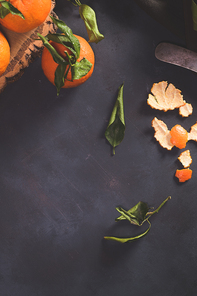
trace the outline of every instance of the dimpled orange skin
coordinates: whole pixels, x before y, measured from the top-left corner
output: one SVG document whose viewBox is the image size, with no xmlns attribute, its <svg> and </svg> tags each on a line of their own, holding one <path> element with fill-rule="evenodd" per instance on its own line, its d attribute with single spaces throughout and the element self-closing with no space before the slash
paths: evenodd
<svg viewBox="0 0 197 296">
<path fill-rule="evenodd" d="M 175 175 L 179 180 L 179 182 L 184 182 L 190 179 L 191 179 L 192 175 L 192 170 L 188 168 L 187 169 L 183 169 L 179 170 L 177 168 Z"/>
<path fill-rule="evenodd" d="M 188 140 L 188 134 L 186 130 L 180 125 L 176 124 L 178 125 L 176 125 L 172 128 L 170 132 L 171 138 L 170 140 L 173 145 L 180 149 L 181 149 L 186 147 L 186 144 Z"/>
<path fill-rule="evenodd" d="M 69 70 L 67 78 L 69 79 L 65 81 L 63 88 L 70 88 L 78 86 L 82 84 L 92 75 L 94 67 L 95 59 L 94 53 L 91 47 L 87 41 L 83 38 L 79 36 L 75 35 L 74 36 L 79 40 L 80 46 L 80 55 L 78 61 L 83 60 L 81 59 L 86 58 L 92 65 L 91 69 L 90 70 L 86 75 L 79 79 L 71 81 L 71 71 Z M 50 53 L 46 47 L 43 49 L 41 63 L 43 71 L 45 75 L 52 84 L 54 84 L 55 72 L 58 65 L 59 64 L 55 63 Z M 58 44 L 50 41 L 50 42 L 61 56 L 65 58 L 66 54 L 64 53 L 65 49 L 69 54 L 71 52 L 65 48 L 62 44 Z"/>
<path fill-rule="evenodd" d="M 10 47 L 8 42 L 4 35 L 0 32 L 0 75 L 1 75 L 5 72 L 10 61 Z"/>
<path fill-rule="evenodd" d="M 10 0 L 10 3 L 15 7 L 24 15 L 25 19 L 23 19 L 19 16 L 15 15 L 13 15 L 10 13 L 7 15 L 2 19 L 0 17 L 0 22 L 3 26 L 12 31 L 19 33 L 24 33 L 29 31 L 37 27 L 43 23 L 49 14 L 51 9 L 51 0 Z"/>
</svg>

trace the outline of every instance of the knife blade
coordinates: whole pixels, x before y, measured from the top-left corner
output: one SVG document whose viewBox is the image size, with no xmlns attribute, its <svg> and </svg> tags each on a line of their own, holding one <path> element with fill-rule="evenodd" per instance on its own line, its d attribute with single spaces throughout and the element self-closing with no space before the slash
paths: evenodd
<svg viewBox="0 0 197 296">
<path fill-rule="evenodd" d="M 186 48 L 169 43 L 165 42 L 161 42 L 163 43 L 158 44 L 155 50 L 155 54 L 156 58 L 164 62 L 170 63 L 187 69 L 197 72 L 197 53 Z"/>
<path fill-rule="evenodd" d="M 191 0 L 183 0 L 183 7 L 185 26 L 185 36 L 186 46 L 187 48 L 183 47 L 173 44 L 165 42 L 162 42 L 158 45 L 157 46 L 155 50 L 155 56 L 160 60 L 169 63 L 197 72 L 197 33 L 193 28 L 193 24 L 191 6 Z"/>
</svg>

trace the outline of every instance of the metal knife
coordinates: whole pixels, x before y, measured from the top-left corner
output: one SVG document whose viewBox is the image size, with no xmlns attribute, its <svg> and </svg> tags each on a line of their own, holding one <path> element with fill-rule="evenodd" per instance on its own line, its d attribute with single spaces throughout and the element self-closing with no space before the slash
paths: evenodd
<svg viewBox="0 0 197 296">
<path fill-rule="evenodd" d="M 159 44 L 158 44 L 156 48 L 155 53 L 156 58 L 164 62 L 170 63 L 187 69 L 197 72 L 197 53 L 195 52 L 180 46 L 175 45 L 170 43 L 163 42 Z"/>
<path fill-rule="evenodd" d="M 157 58 L 162 61 L 169 63 L 197 72 L 197 32 L 193 30 L 193 25 L 191 7 L 191 0 L 183 0 L 183 7 L 185 24 L 186 42 L 187 50 L 186 48 L 169 43 L 165 42 L 160 43 L 156 48 L 155 53 L 156 58 Z"/>
</svg>

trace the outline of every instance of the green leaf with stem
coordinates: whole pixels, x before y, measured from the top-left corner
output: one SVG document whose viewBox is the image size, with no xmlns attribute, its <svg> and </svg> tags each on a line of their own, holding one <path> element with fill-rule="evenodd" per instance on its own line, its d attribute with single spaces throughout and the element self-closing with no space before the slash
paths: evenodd
<svg viewBox="0 0 197 296">
<path fill-rule="evenodd" d="M 105 136 L 106 138 L 112 146 L 113 148 L 113 154 L 115 154 L 115 147 L 119 145 L 122 141 L 124 137 L 125 131 L 125 122 L 124 115 L 123 96 L 123 90 L 124 84 L 122 84 L 119 88 L 118 92 L 118 96 L 114 107 L 110 118 L 109 123 L 105 132 Z"/>
<path fill-rule="evenodd" d="M 0 0 L 1 7 L 0 8 L 0 18 L 3 19 L 7 14 L 11 13 L 13 15 L 17 15 L 21 17 L 23 19 L 25 19 L 24 15 L 15 7 L 9 2 L 11 1 Z"/>
<path fill-rule="evenodd" d="M 121 212 L 121 216 L 117 218 L 116 219 L 115 221 L 127 220 L 132 224 L 139 226 L 142 226 L 143 222 L 147 222 L 149 223 L 149 227 L 146 231 L 139 235 L 134 237 L 126 238 L 120 238 L 108 236 L 103 237 L 107 240 L 114 240 L 123 243 L 132 241 L 140 238 L 146 235 L 150 229 L 151 225 L 149 218 L 154 214 L 159 212 L 159 211 L 170 198 L 171 200 L 171 196 L 168 196 L 160 205 L 157 209 L 151 212 L 149 212 L 149 208 L 146 203 L 142 202 L 140 202 L 134 206 L 134 207 L 127 211 L 121 208 L 122 207 L 117 207 L 116 209 L 120 214 Z"/>
<path fill-rule="evenodd" d="M 96 15 L 93 9 L 89 6 L 85 4 L 81 4 L 79 7 L 79 12 L 81 17 L 85 24 L 86 29 L 88 34 L 89 40 L 89 42 L 93 42 L 97 43 L 102 40 L 104 39 L 104 35 L 102 35 L 99 31 L 96 18 Z"/>
<path fill-rule="evenodd" d="M 75 55 L 77 61 L 78 57 L 79 59 L 80 51 L 80 45 L 79 41 L 73 34 L 71 29 L 61 20 L 55 18 L 51 16 L 50 16 L 52 20 L 54 23 L 63 34 L 65 34 L 65 35 L 70 43 Z"/>
</svg>

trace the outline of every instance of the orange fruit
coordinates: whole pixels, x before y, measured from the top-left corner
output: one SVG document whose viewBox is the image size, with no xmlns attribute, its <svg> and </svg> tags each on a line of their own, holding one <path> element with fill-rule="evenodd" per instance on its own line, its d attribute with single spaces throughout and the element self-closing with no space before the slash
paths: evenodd
<svg viewBox="0 0 197 296">
<path fill-rule="evenodd" d="M 10 47 L 8 42 L 4 35 L 0 32 L 0 75 L 1 75 L 5 72 L 8 65 L 10 61 Z"/>
<path fill-rule="evenodd" d="M 7 14 L 2 20 L 0 17 L 0 22 L 3 26 L 12 31 L 19 33 L 24 33 L 29 31 L 37 27 L 43 23 L 49 14 L 51 9 L 51 0 L 10 0 L 10 3 L 22 13 L 25 19 L 22 19 L 20 16 L 11 14 L 11 13 Z"/>
<path fill-rule="evenodd" d="M 178 125 L 176 125 L 171 129 L 170 133 L 171 137 L 170 140 L 173 145 L 180 149 L 185 148 L 186 146 L 186 144 L 188 140 L 188 133 L 182 126 L 177 124 Z"/>
<path fill-rule="evenodd" d="M 175 175 L 179 180 L 179 182 L 184 182 L 190 179 L 191 179 L 192 175 L 192 170 L 188 168 L 179 170 L 177 168 Z"/>
<path fill-rule="evenodd" d="M 70 88 L 78 86 L 82 84 L 88 79 L 90 78 L 93 72 L 95 60 L 94 52 L 88 42 L 83 38 L 79 36 L 72 34 L 79 40 L 80 46 L 80 55 L 77 61 L 81 61 L 84 57 L 85 58 L 92 64 L 92 66 L 89 72 L 84 76 L 79 79 L 78 79 L 71 81 L 72 77 L 71 74 L 71 70 L 69 70 L 67 77 L 65 80 L 63 88 Z M 54 81 L 55 77 L 55 72 L 58 65 L 53 59 L 52 55 L 51 54 L 45 46 L 42 53 L 41 64 L 42 68 L 45 75 L 51 83 L 55 85 Z M 72 52 L 63 45 L 52 41 L 49 42 L 63 58 L 66 58 L 66 53 L 65 55 L 64 51 L 67 51 L 69 55 Z M 67 70 L 68 69 L 66 69 L 65 74 Z"/>
</svg>

